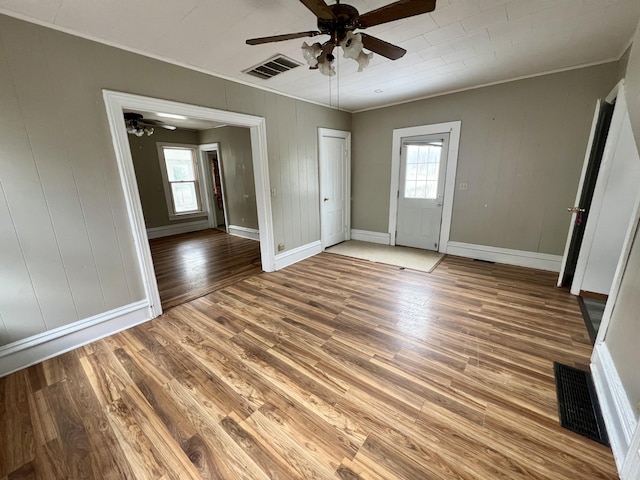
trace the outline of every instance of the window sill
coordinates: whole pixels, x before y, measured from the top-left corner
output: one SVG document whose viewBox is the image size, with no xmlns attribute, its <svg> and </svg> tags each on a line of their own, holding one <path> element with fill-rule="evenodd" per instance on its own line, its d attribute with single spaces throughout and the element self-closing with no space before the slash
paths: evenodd
<svg viewBox="0 0 640 480">
<path fill-rule="evenodd" d="M 171 221 L 191 218 L 206 217 L 207 217 L 207 212 L 203 211 L 199 211 L 197 212 L 191 212 L 183 214 L 169 214 L 169 220 Z"/>
</svg>

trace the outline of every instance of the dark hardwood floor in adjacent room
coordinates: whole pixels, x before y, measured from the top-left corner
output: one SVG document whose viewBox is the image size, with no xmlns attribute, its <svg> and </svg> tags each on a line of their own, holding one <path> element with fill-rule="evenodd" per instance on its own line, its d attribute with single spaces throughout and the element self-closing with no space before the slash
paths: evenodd
<svg viewBox="0 0 640 480">
<path fill-rule="evenodd" d="M 215 228 L 201 231 L 150 240 L 150 244 L 163 310 L 187 302 L 261 271 L 259 242 L 230 235 Z"/>
<path fill-rule="evenodd" d="M 555 274 L 449 257 L 430 275 L 330 254 L 322 254 L 273 274 L 257 273 L 176 308 L 152 321 L 0 379 L 0 479 L 35 478 L 68 479 L 408 479 L 617 479 L 611 450 L 558 426 L 552 361 L 585 368 L 589 364 L 590 342 L 575 298 L 554 287 Z"/>
</svg>

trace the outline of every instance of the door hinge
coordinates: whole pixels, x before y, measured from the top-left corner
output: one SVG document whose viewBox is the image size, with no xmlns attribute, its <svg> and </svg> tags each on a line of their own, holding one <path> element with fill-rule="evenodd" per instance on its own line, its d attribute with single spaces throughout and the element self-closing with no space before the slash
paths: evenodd
<svg viewBox="0 0 640 480">
<path fill-rule="evenodd" d="M 399 198 L 399 189 L 397 192 L 397 198 Z"/>
</svg>

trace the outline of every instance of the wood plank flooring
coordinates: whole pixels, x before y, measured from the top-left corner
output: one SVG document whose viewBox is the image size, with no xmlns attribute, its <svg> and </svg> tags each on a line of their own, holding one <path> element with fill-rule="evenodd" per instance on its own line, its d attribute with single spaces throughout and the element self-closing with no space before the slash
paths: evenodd
<svg viewBox="0 0 640 480">
<path fill-rule="evenodd" d="M 555 274 L 447 257 L 431 275 L 324 253 L 278 272 L 254 274 L 198 299 L 169 310 L 162 317 L 0 379 L 0 479 L 342 479 L 615 479 L 616 469 L 609 449 L 558 426 L 552 362 L 556 360 L 585 368 L 592 348 L 575 298 L 554 287 Z"/>
<path fill-rule="evenodd" d="M 209 229 L 201 231 L 149 240 L 163 310 L 192 300 L 261 271 L 259 242 L 230 235 L 216 229 Z"/>
</svg>

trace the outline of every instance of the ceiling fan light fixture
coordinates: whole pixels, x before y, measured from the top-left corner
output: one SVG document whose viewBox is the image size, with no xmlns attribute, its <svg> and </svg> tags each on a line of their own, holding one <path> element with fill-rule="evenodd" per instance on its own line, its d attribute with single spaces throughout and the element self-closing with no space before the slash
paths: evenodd
<svg viewBox="0 0 640 480">
<path fill-rule="evenodd" d="M 362 35 L 358 33 L 354 34 L 354 33 L 350 31 L 346 33 L 344 40 L 340 44 L 343 50 L 343 54 L 344 58 L 353 59 L 358 61 L 358 59 L 364 47 L 362 39 Z"/>
<path fill-rule="evenodd" d="M 302 45 L 301 49 L 302 49 L 303 56 L 308 65 L 312 68 L 318 67 L 318 57 L 322 54 L 322 49 L 321 44 L 317 42 L 311 45 L 308 45 L 305 40 Z"/>
<path fill-rule="evenodd" d="M 301 3 L 317 17 L 317 30 L 248 39 L 245 44 L 253 45 L 290 40 L 305 37 L 314 37 L 318 35 L 328 35 L 331 39 L 323 44 L 315 43 L 309 46 L 305 41 L 302 45 L 303 56 L 311 69 L 318 69 L 324 75 L 332 76 L 336 74 L 332 65 L 333 59 L 332 50 L 338 46 L 343 47 L 344 57 L 357 61 L 359 73 L 368 65 L 374 52 L 390 60 L 396 60 L 407 54 L 405 49 L 364 33 L 353 33 L 357 29 L 363 29 L 431 12 L 436 8 L 436 0 L 397 0 L 389 4 L 370 11 L 361 15 L 355 7 L 337 1 L 329 6 L 326 0 L 300 0 Z M 370 53 L 364 53 L 363 48 L 367 49 Z"/>
<path fill-rule="evenodd" d="M 356 60 L 358 63 L 358 72 L 362 72 L 369 64 L 373 56 L 373 53 L 365 53 L 361 51 Z"/>
<path fill-rule="evenodd" d="M 324 62 L 318 63 L 318 68 L 321 74 L 325 75 L 326 76 L 334 76 L 336 75 L 336 71 L 334 67 L 333 66 L 334 61 L 332 59 L 331 61 L 327 59 Z"/>
</svg>

